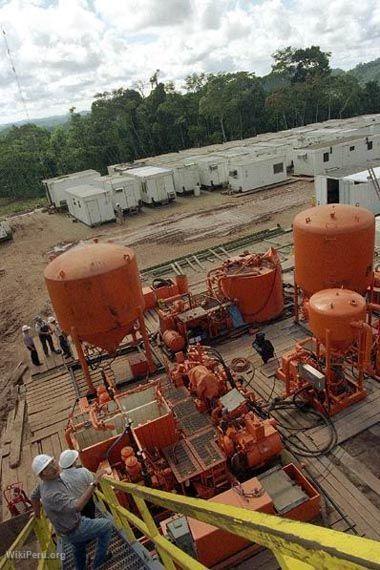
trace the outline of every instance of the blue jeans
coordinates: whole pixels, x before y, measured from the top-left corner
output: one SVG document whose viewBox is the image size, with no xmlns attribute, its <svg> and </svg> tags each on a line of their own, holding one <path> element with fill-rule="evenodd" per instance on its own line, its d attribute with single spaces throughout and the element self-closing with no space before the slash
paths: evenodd
<svg viewBox="0 0 380 570">
<path fill-rule="evenodd" d="M 63 540 L 70 543 L 74 548 L 74 553 L 77 570 L 86 570 L 86 544 L 92 540 L 97 540 L 97 545 L 93 568 L 99 568 L 105 559 L 112 534 L 113 528 L 112 522 L 106 518 L 102 518 L 90 519 L 83 516 L 77 529 L 68 535 L 63 536 Z"/>
</svg>

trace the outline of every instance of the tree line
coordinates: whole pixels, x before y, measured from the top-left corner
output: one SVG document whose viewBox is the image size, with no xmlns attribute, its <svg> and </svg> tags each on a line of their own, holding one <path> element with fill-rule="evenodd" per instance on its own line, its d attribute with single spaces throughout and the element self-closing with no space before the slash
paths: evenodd
<svg viewBox="0 0 380 570">
<path fill-rule="evenodd" d="M 81 114 L 71 107 L 69 121 L 50 130 L 30 123 L 18 127 L 14 126 L 0 135 L 0 197 L 14 200 L 43 195 L 41 179 L 92 168 L 106 174 L 108 165 L 179 150 L 250 137 L 262 133 L 302 126 L 306 124 L 336 118 L 345 118 L 365 113 L 380 113 L 380 84 L 374 80 L 361 85 L 356 77 L 349 73 L 333 73 L 330 64 L 331 53 L 323 52 L 317 45 L 304 49 L 286 48 L 273 54 L 272 73 L 262 78 L 250 72 L 222 73 L 215 74 L 195 73 L 188 76 L 181 90 L 177 90 L 173 82 L 160 82 L 158 69 L 150 79 L 150 93 L 145 95 L 141 83 L 133 88 L 123 88 L 96 94 L 88 114 Z"/>
</svg>

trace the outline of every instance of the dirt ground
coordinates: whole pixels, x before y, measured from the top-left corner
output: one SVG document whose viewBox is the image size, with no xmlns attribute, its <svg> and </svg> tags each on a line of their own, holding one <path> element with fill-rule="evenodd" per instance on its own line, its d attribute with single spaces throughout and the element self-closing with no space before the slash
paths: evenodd
<svg viewBox="0 0 380 570">
<path fill-rule="evenodd" d="M 175 203 L 153 209 L 146 208 L 138 215 L 127 218 L 123 226 L 112 223 L 96 228 L 89 228 L 79 222 L 75 223 L 67 215 L 44 213 L 40 211 L 11 218 L 10 222 L 14 232 L 14 240 L 0 244 L 0 297 L 1 301 L 0 322 L 0 387 L 3 397 L 0 406 L 0 427 L 5 414 L 12 404 L 12 397 L 9 385 L 6 395 L 4 391 L 10 373 L 19 362 L 28 358 L 21 341 L 21 325 L 26 324 L 32 325 L 33 317 L 38 314 L 49 314 L 50 308 L 43 278 L 43 272 L 48 260 L 48 253 L 62 245 L 98 237 L 105 240 L 110 239 L 133 246 L 140 268 L 155 264 L 214 245 L 280 224 L 285 227 L 290 225 L 295 214 L 311 204 L 315 185 L 307 181 L 298 181 L 247 196 L 228 196 L 219 192 L 209 193 L 203 192 L 199 198 L 192 197 L 178 198 Z"/>
</svg>

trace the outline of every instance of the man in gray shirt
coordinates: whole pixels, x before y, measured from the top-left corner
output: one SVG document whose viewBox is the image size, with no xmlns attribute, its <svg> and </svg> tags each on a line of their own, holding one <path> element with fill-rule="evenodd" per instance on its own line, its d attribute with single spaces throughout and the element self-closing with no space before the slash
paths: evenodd
<svg viewBox="0 0 380 570">
<path fill-rule="evenodd" d="M 78 451 L 71 449 L 66 449 L 61 454 L 59 460 L 59 467 L 61 468 L 61 472 L 60 476 L 66 485 L 73 498 L 79 499 L 89 486 L 95 479 L 93 473 L 86 468 L 77 464 L 79 455 Z M 84 507 L 81 512 L 82 515 L 91 519 L 95 519 L 95 503 L 91 497 Z"/>
<path fill-rule="evenodd" d="M 63 540 L 73 545 L 77 570 L 86 570 L 86 544 L 92 540 L 97 540 L 97 547 L 93 565 L 94 569 L 100 568 L 102 564 L 112 556 L 107 551 L 112 534 L 113 528 L 112 522 L 106 518 L 91 519 L 81 516 L 81 511 L 92 496 L 98 482 L 105 472 L 100 470 L 95 476 L 94 481 L 89 484 L 87 488 L 78 500 L 73 497 L 60 475 L 59 468 L 53 457 L 43 454 L 35 457 L 32 463 L 32 469 L 41 481 L 31 495 L 31 499 L 36 517 L 40 516 L 41 503 L 47 516 L 58 534 L 62 535 Z"/>
</svg>

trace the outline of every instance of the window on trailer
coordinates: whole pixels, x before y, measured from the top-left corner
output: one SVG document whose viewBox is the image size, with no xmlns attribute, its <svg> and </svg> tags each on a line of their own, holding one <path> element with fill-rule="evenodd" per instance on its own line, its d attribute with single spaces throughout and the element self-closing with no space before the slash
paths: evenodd
<svg viewBox="0 0 380 570">
<path fill-rule="evenodd" d="M 328 204 L 335 203 L 339 203 L 339 180 L 337 179 L 328 178 L 327 181 L 327 202 Z"/>
<path fill-rule="evenodd" d="M 284 171 L 284 167 L 283 163 L 277 163 L 273 165 L 273 173 L 275 174 L 282 173 Z"/>
</svg>

